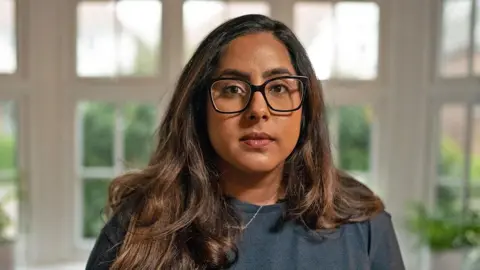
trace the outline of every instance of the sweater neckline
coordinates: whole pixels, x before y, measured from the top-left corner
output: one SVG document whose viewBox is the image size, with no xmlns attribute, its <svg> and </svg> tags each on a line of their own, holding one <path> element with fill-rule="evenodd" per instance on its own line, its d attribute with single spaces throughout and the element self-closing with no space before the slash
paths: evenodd
<svg viewBox="0 0 480 270">
<path fill-rule="evenodd" d="M 236 198 L 232 197 L 227 197 L 227 198 L 232 204 L 234 206 L 241 211 L 245 213 L 255 213 L 258 211 L 258 214 L 263 213 L 282 212 L 285 210 L 286 206 L 286 200 L 282 200 L 284 199 L 278 201 L 274 204 L 265 205 L 261 206 L 262 205 L 256 205 L 248 202 L 242 201 Z M 260 211 L 257 210 L 261 207 Z"/>
</svg>

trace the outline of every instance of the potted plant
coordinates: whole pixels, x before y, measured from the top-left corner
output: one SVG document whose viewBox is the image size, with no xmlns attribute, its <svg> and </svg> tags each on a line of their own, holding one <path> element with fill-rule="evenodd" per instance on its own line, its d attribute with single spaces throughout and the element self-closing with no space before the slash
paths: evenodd
<svg viewBox="0 0 480 270">
<path fill-rule="evenodd" d="M 14 269 L 14 239 L 10 236 L 8 231 L 12 225 L 12 221 L 9 215 L 5 210 L 5 206 L 10 196 L 5 195 L 0 202 L 0 265 L 3 267 L 1 268 L 7 270 Z"/>
<path fill-rule="evenodd" d="M 447 211 L 443 210 L 431 211 L 427 211 L 426 207 L 420 204 L 414 204 L 411 209 L 412 210 L 408 219 L 408 229 L 417 236 L 420 244 L 429 248 L 432 254 L 431 269 L 442 270 L 461 269 L 463 262 L 470 251 L 475 247 L 480 246 L 480 218 L 478 214 L 473 211 Z"/>
</svg>

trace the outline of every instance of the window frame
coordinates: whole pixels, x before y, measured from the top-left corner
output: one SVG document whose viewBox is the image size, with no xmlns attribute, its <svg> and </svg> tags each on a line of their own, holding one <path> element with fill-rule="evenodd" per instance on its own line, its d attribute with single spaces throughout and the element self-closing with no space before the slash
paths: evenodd
<svg viewBox="0 0 480 270">
<path fill-rule="evenodd" d="M 75 75 L 76 51 L 76 20 L 70 20 L 64 29 L 62 37 L 63 43 L 68 45 L 63 48 L 66 61 L 63 62 L 63 70 L 67 70 L 65 89 L 73 105 L 82 100 L 91 101 L 106 101 L 120 104 L 124 101 L 144 101 L 158 100 L 159 92 L 158 86 L 162 84 L 161 90 L 164 94 L 162 98 L 162 103 L 166 102 L 172 92 L 166 92 L 169 85 L 174 85 L 177 77 L 183 66 L 184 47 L 183 42 L 183 1 L 162 0 L 162 6 L 161 41 L 170 40 L 163 37 L 175 37 L 170 42 L 161 45 L 162 63 L 161 70 L 169 71 L 160 78 L 119 77 L 114 80 L 107 78 L 91 78 L 79 77 Z M 366 105 L 371 107 L 375 114 L 381 114 L 382 108 L 379 104 L 384 100 L 387 89 L 388 59 L 385 46 L 386 42 L 388 25 L 385 4 L 378 1 L 367 1 L 377 3 L 379 10 L 378 66 L 376 80 L 360 80 L 330 79 L 322 82 L 327 105 L 340 106 L 353 106 Z M 73 247 L 77 254 L 84 254 L 90 250 L 94 243 L 94 239 L 86 239 L 82 237 L 83 220 L 82 216 L 82 194 L 81 179 L 68 192 L 74 195 L 74 233 Z M 289 26 L 293 26 L 293 8 L 287 9 L 297 2 L 320 2 L 309 0 L 300 1 L 290 0 L 262 0 L 270 5 L 270 16 L 280 20 Z M 374 139 L 379 137 L 381 125 L 374 124 L 372 128 L 371 167 L 372 185 L 381 190 L 384 184 L 375 169 L 382 165 L 378 153 L 380 147 L 374 145 L 380 143 Z M 69 10 L 70 18 L 76 18 L 76 1 L 70 1 Z M 260 2 L 257 0 L 227 0 L 224 2 Z M 328 3 L 343 2 L 360 2 L 351 0 L 343 1 L 319 1 Z M 70 149 L 69 154 L 79 158 L 74 149 Z M 70 119 L 74 113 L 69 111 Z M 78 179 L 78 173 L 73 176 Z M 376 116 L 375 122 L 380 121 Z M 161 106 L 160 111 L 166 108 Z"/>
<path fill-rule="evenodd" d="M 16 149 L 16 166 L 15 170 L 18 178 L 16 183 L 18 190 L 24 199 L 19 198 L 17 210 L 18 212 L 17 228 L 18 232 L 16 240 L 22 242 L 28 241 L 29 237 L 25 233 L 29 227 L 28 219 L 30 218 L 31 204 L 28 199 L 32 196 L 31 191 L 30 169 L 31 163 L 27 157 L 32 150 L 29 134 L 32 129 L 29 122 L 30 114 L 27 108 L 30 96 L 34 90 L 34 84 L 29 76 L 29 67 L 27 59 L 27 55 L 29 51 L 29 43 L 30 37 L 27 30 L 29 26 L 27 22 L 29 7 L 25 0 L 12 0 L 14 7 L 14 18 L 13 23 L 14 43 L 16 47 L 16 69 L 11 73 L 0 73 L 0 101 L 13 102 L 14 118 L 16 128 L 15 133 Z M 27 250 L 15 253 L 20 265 L 27 258 Z"/>
<path fill-rule="evenodd" d="M 441 91 L 449 91 L 442 88 L 442 84 L 456 83 L 458 84 L 467 83 L 467 85 L 471 83 L 480 83 L 480 74 L 473 74 L 474 65 L 475 41 L 475 31 L 477 18 L 480 19 L 480 17 L 478 13 L 480 8 L 476 8 L 478 0 L 471 0 L 471 10 L 469 24 L 469 35 L 468 62 L 467 66 L 468 72 L 467 76 L 463 77 L 444 77 L 441 73 L 441 62 L 443 46 L 442 42 L 443 30 L 442 26 L 443 22 L 443 9 L 445 0 L 432 0 L 432 4 L 434 5 L 435 15 L 434 19 L 435 21 L 435 29 L 433 38 L 436 42 L 432 49 L 434 53 L 433 68 L 434 74 L 432 74 L 435 83 Z"/>
<path fill-rule="evenodd" d="M 160 118 L 169 102 L 176 80 L 183 67 L 183 36 L 177 33 L 183 33 L 183 0 L 162 0 L 161 47 L 161 74 L 154 78 L 119 77 L 115 79 L 76 77 L 76 8 L 79 0 L 46 0 L 41 2 L 33 0 L 17 0 L 18 75 L 0 76 L 0 99 L 15 99 L 19 113 L 19 142 L 23 168 L 29 177 L 25 216 L 31 220 L 29 235 L 24 236 L 28 247 L 26 256 L 31 263 L 65 260 L 85 260 L 94 242 L 78 238 L 83 234 L 77 224 L 83 224 L 81 213 L 82 198 L 77 166 L 78 152 L 76 141 L 76 104 L 82 101 L 103 101 L 121 104 L 125 101 L 147 103 L 158 101 L 158 114 Z M 390 55 L 393 45 L 390 18 L 393 9 L 389 0 L 376 0 L 380 12 L 377 81 L 330 80 L 322 82 L 327 105 L 370 105 L 375 112 L 377 124 L 372 128 L 372 171 L 380 187 L 388 188 L 388 175 L 388 147 L 392 137 L 389 124 L 391 109 L 387 103 L 391 93 L 394 74 L 393 61 Z M 293 25 L 293 6 L 296 0 L 263 0 L 270 4 L 270 16 L 280 20 L 290 27 Z M 45 248 L 43 244 L 48 241 L 60 243 L 55 249 Z M 238 0 L 244 2 L 255 2 L 258 0 Z M 48 154 L 53 154 L 51 158 L 44 158 Z M 39 41 L 39 47 L 32 41 Z M 321 2 L 340 2 L 334 0 Z"/>
<path fill-rule="evenodd" d="M 463 204 L 469 200 L 468 192 L 464 191 L 470 186 L 470 175 L 471 157 L 473 122 L 471 116 L 475 106 L 480 103 L 480 75 L 473 74 L 474 61 L 473 58 L 475 42 L 475 26 L 478 10 L 476 7 L 478 0 L 471 0 L 471 17 L 469 23 L 469 48 L 468 75 L 464 77 L 456 77 L 450 78 L 442 76 L 440 61 L 442 55 L 443 12 L 444 0 L 436 0 L 432 2 L 435 4 L 435 21 L 434 42 L 431 47 L 434 54 L 434 61 L 432 61 L 432 79 L 429 84 L 431 105 L 429 109 L 430 113 L 430 117 L 434 120 L 429 125 L 430 129 L 429 133 L 432 139 L 428 146 L 429 150 L 428 189 L 430 192 L 428 198 L 430 208 L 434 208 L 438 205 L 436 189 L 446 185 L 441 182 L 436 170 L 439 161 L 441 132 L 440 127 L 441 120 L 440 117 L 443 106 L 451 104 L 456 104 L 466 106 L 465 124 L 466 122 L 466 143 L 462 146 L 465 164 L 464 163 L 462 182 L 457 185 L 461 192 L 460 196 Z"/>
</svg>

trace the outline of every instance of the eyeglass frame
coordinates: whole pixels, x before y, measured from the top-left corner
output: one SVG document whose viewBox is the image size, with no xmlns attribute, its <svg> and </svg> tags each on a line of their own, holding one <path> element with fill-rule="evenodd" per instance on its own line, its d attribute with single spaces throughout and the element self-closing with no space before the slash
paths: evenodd
<svg viewBox="0 0 480 270">
<path fill-rule="evenodd" d="M 292 112 L 297 110 L 301 108 L 303 104 L 306 92 L 308 88 L 309 83 L 309 79 L 307 76 L 293 75 L 286 75 L 269 79 L 264 82 L 260 85 L 255 85 L 244 79 L 232 77 L 222 77 L 213 79 L 210 81 L 209 94 L 212 105 L 216 112 L 224 114 L 233 114 L 240 113 L 244 111 L 249 107 L 255 93 L 256 92 L 260 92 L 262 95 L 268 107 L 272 110 L 276 112 Z M 234 80 L 246 83 L 250 88 L 250 96 L 243 109 L 236 111 L 231 112 L 227 112 L 219 110 L 215 104 L 212 94 L 212 87 L 215 82 L 224 80 Z M 278 110 L 273 108 L 266 97 L 265 90 L 266 85 L 271 82 L 276 80 L 283 79 L 289 79 L 297 79 L 301 81 L 302 85 L 302 92 L 300 104 L 296 108 L 287 110 Z"/>
</svg>

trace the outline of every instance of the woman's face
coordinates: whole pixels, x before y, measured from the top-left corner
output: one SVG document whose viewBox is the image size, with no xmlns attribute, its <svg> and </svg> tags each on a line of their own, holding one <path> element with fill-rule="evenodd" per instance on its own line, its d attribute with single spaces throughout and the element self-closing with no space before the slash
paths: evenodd
<svg viewBox="0 0 480 270">
<path fill-rule="evenodd" d="M 222 163 L 248 173 L 268 172 L 280 167 L 293 150 L 299 138 L 302 113 L 301 109 L 292 112 L 282 113 L 271 110 L 260 92 L 255 92 L 249 105 L 244 112 L 233 114 L 223 114 L 216 111 L 209 98 L 207 109 L 207 121 L 209 138 L 214 149 L 221 159 Z M 232 41 L 225 49 L 219 62 L 219 66 L 214 78 L 234 78 L 245 79 L 255 85 L 261 85 L 267 80 L 286 75 L 296 75 L 287 48 L 270 33 L 258 33 L 240 37 Z"/>
</svg>

